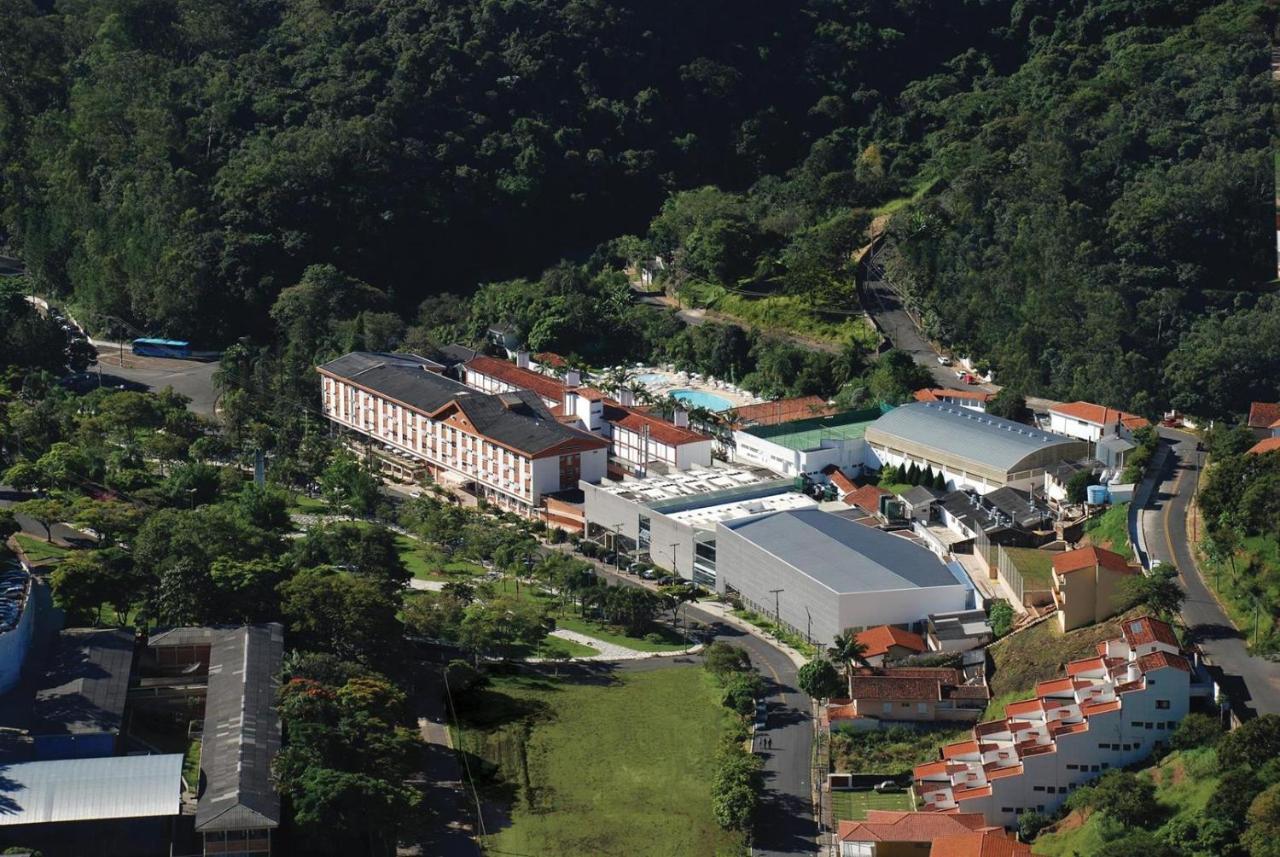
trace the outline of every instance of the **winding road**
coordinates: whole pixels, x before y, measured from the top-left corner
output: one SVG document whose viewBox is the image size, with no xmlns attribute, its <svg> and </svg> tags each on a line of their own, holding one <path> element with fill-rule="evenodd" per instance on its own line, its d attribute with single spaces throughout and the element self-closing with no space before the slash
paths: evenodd
<svg viewBox="0 0 1280 857">
<path fill-rule="evenodd" d="M 1142 513 L 1143 533 L 1150 558 L 1178 568 L 1181 583 L 1186 593 L 1182 614 L 1185 624 L 1212 664 L 1211 671 L 1241 718 L 1270 713 L 1280 714 L 1280 663 L 1249 655 L 1243 635 L 1232 623 L 1206 584 L 1195 558 L 1189 537 L 1187 513 L 1197 488 L 1200 464 L 1194 435 L 1162 427 L 1160 433 L 1169 450 L 1161 480 Z"/>
</svg>

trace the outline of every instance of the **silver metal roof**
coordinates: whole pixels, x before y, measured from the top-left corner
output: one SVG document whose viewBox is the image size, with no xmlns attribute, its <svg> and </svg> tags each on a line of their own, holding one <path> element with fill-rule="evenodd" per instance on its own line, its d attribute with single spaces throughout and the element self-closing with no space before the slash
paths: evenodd
<svg viewBox="0 0 1280 857">
<path fill-rule="evenodd" d="M 869 442 L 882 443 L 886 437 L 899 439 L 945 453 L 957 459 L 1004 472 L 1014 472 L 1025 469 L 1022 462 L 1038 453 L 1058 448 L 1069 451 L 1082 446 L 1080 441 L 1009 420 L 957 406 L 918 402 L 900 406 L 885 414 L 868 428 L 866 437 Z"/>
<path fill-rule="evenodd" d="M 218 636 L 211 650 L 201 753 L 201 779 L 195 823 L 196 831 L 274 828 L 280 823 L 280 798 L 271 781 L 270 765 L 281 745 L 281 725 L 275 706 L 283 657 L 283 632 L 281 624 L 273 623 L 263 626 L 247 626 Z"/>
<path fill-rule="evenodd" d="M 774 513 L 718 525 L 735 533 L 837 593 L 871 592 L 945 586 L 963 586 L 962 582 L 929 550 L 904 538 L 819 510 L 797 510 Z"/>
<path fill-rule="evenodd" d="M 182 754 L 113 757 L 31 762 L 0 766 L 0 826 L 136 818 L 178 815 L 180 811 Z"/>
</svg>

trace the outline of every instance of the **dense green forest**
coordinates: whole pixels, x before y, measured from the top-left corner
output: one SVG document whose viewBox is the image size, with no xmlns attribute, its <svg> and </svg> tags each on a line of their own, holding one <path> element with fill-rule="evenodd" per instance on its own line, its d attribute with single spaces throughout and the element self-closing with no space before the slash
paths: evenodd
<svg viewBox="0 0 1280 857">
<path fill-rule="evenodd" d="M 1248 0 L 811 0 L 793 4 L 595 0 L 319 4 L 311 1 L 0 0 L 0 207 L 9 244 L 27 263 L 34 289 L 61 297 L 100 331 L 174 334 L 217 345 L 247 333 L 261 345 L 284 341 L 298 366 L 351 342 L 418 348 L 516 314 L 535 343 L 603 361 L 669 342 L 666 357 L 709 348 L 705 362 L 739 377 L 758 371 L 760 344 L 731 331 L 699 346 L 659 313 L 631 305 L 617 268 L 656 253 L 668 263 L 658 283 L 687 301 L 785 295 L 816 317 L 844 323 L 859 307 L 850 257 L 876 216 L 892 211 L 884 264 L 939 341 L 991 362 L 999 380 L 1029 393 L 1086 398 L 1148 412 L 1170 405 L 1211 417 L 1240 412 L 1249 398 L 1275 397 L 1280 338 L 1249 335 L 1276 322 L 1271 214 L 1271 89 L 1266 64 L 1275 11 Z M 760 390 L 834 391 L 866 363 L 868 342 L 856 338 L 836 362 L 790 355 L 780 372 L 802 384 L 756 383 Z M 320 279 L 349 284 L 357 297 L 309 331 L 285 290 Z"/>
</svg>

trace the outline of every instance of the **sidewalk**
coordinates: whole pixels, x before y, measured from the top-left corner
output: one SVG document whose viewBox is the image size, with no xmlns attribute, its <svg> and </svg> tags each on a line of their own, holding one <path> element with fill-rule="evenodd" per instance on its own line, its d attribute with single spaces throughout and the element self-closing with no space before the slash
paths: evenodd
<svg viewBox="0 0 1280 857">
<path fill-rule="evenodd" d="M 731 606 L 719 602 L 711 601 L 704 601 L 695 603 L 695 608 L 714 616 L 719 620 L 764 641 L 787 656 L 798 668 L 808 663 L 808 658 L 797 650 L 775 638 L 771 635 L 754 625 L 733 615 Z"/>
</svg>

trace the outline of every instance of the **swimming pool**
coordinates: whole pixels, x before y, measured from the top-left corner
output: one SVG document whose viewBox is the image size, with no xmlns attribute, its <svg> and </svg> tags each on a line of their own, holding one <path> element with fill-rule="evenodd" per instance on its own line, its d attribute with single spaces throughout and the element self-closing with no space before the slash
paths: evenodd
<svg viewBox="0 0 1280 857">
<path fill-rule="evenodd" d="M 705 391 L 689 389 L 674 389 L 669 391 L 671 395 L 693 407 L 700 407 L 715 412 L 723 411 L 732 407 L 732 402 L 728 399 Z"/>
</svg>

